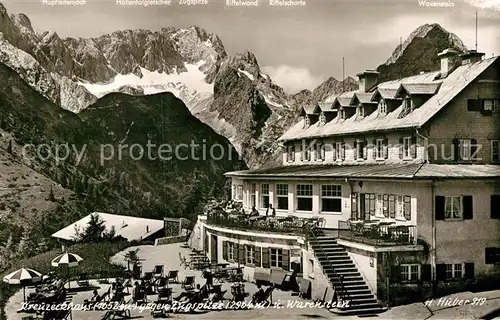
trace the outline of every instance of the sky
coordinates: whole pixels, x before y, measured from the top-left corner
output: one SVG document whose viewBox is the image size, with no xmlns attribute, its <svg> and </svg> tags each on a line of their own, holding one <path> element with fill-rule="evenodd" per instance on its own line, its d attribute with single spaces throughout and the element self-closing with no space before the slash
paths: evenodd
<svg viewBox="0 0 500 320">
<path fill-rule="evenodd" d="M 26 13 L 36 31 L 54 30 L 62 37 L 95 37 L 121 29 L 143 29 L 158 30 L 163 27 L 172 26 L 181 28 L 196 25 L 218 35 L 230 55 L 248 50 L 255 54 L 262 69 L 288 92 L 293 93 L 305 88 L 312 89 L 329 77 L 342 78 L 342 58 L 345 57 L 346 75 L 354 76 L 362 70 L 375 68 L 388 59 L 402 37 L 404 41 L 415 28 L 426 23 L 438 23 L 447 30 L 458 35 L 469 49 L 475 47 L 475 15 L 478 10 L 478 49 L 487 56 L 500 55 L 500 0 L 444 0 L 454 7 L 432 7 L 420 5 L 422 1 L 439 2 L 435 0 L 305 0 L 306 7 L 270 7 L 267 0 L 261 0 L 258 7 L 227 7 L 224 0 L 207 0 L 208 4 L 191 6 L 179 5 L 179 0 L 172 0 L 172 5 L 142 6 L 117 6 L 115 0 L 88 0 L 85 6 L 44 6 L 41 0 L 1 0 L 10 13 Z"/>
</svg>

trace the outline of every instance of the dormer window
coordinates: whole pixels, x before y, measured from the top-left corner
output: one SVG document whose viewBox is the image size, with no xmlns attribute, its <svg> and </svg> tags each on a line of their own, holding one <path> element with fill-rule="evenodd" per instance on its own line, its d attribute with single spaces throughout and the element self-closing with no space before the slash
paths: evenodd
<svg viewBox="0 0 500 320">
<path fill-rule="evenodd" d="M 326 124 L 326 116 L 324 112 L 321 112 L 319 117 L 320 125 L 322 125 Z"/>
<path fill-rule="evenodd" d="M 384 115 L 388 114 L 387 113 L 387 104 L 385 100 L 383 99 L 381 99 L 378 105 L 379 114 Z"/>
<path fill-rule="evenodd" d="M 341 120 L 345 120 L 346 115 L 345 110 L 344 108 L 340 108 L 339 111 L 339 119 Z"/>
<path fill-rule="evenodd" d="M 357 117 L 363 118 L 364 116 L 364 108 L 362 106 L 358 106 L 356 112 L 357 110 Z"/>
<path fill-rule="evenodd" d="M 412 101 L 410 96 L 406 96 L 403 100 L 403 104 L 401 114 L 400 112 L 399 118 L 401 118 L 405 116 L 411 112 L 412 108 Z"/>
<path fill-rule="evenodd" d="M 306 115 L 305 118 L 304 127 L 307 128 L 310 126 L 310 117 Z"/>
</svg>

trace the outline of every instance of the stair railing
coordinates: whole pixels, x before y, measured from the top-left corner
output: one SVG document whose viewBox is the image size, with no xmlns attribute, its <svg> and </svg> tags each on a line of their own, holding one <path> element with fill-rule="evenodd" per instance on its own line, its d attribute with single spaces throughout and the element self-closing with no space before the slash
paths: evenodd
<svg viewBox="0 0 500 320">
<path fill-rule="evenodd" d="M 343 276 L 338 274 L 337 273 L 331 261 L 318 241 L 316 234 L 317 229 L 315 225 L 303 226 L 306 227 L 306 234 L 308 238 L 308 242 L 313 242 L 317 244 L 319 249 L 323 255 L 326 259 L 327 266 L 331 268 L 333 276 L 334 281 L 332 281 L 330 277 L 329 280 L 332 284 L 336 292 L 342 301 L 344 303 L 348 301 L 350 306 L 352 302 L 349 294 L 345 288 L 343 281 Z M 325 269 L 322 263 L 320 262 L 321 267 L 323 268 L 323 272 L 328 275 L 324 270 Z M 317 255 L 315 251 L 316 257 Z"/>
</svg>

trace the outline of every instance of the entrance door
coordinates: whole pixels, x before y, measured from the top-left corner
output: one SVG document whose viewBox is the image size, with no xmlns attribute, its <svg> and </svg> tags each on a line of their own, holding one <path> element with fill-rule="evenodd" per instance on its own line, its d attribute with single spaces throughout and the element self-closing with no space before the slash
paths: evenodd
<svg viewBox="0 0 500 320">
<path fill-rule="evenodd" d="M 211 258 L 211 263 L 218 263 L 217 259 L 218 255 L 218 239 L 216 235 L 211 235 L 210 243 L 211 247 L 210 248 Z"/>
</svg>

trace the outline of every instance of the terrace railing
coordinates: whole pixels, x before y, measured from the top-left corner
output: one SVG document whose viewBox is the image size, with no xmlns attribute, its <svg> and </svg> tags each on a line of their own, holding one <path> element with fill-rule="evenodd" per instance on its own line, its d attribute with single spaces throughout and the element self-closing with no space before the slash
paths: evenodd
<svg viewBox="0 0 500 320">
<path fill-rule="evenodd" d="M 311 226 L 317 227 L 317 221 L 311 219 L 292 217 L 266 217 L 264 216 L 252 217 L 252 219 L 247 215 L 213 215 L 207 217 L 207 224 L 220 227 L 246 231 L 268 232 L 273 233 L 296 235 L 307 237 L 311 229 Z"/>
<path fill-rule="evenodd" d="M 341 239 L 373 245 L 383 246 L 400 245 L 413 245 L 417 243 L 417 227 L 410 225 L 385 224 L 383 223 L 379 224 L 370 222 L 356 221 L 349 221 L 339 221 L 338 225 L 339 233 L 339 238 Z"/>
</svg>

